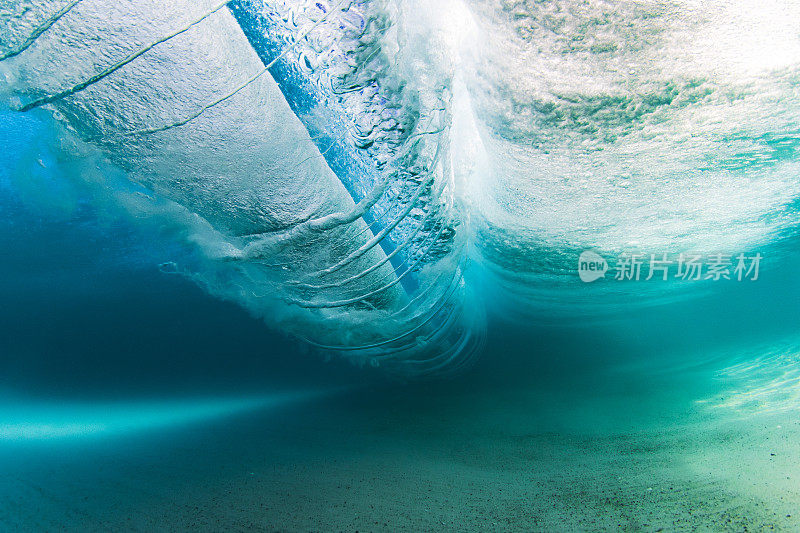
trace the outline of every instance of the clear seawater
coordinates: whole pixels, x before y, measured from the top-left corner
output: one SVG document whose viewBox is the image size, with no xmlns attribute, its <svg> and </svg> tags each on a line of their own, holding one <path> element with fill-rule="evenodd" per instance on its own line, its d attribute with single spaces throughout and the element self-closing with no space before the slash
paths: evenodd
<svg viewBox="0 0 800 533">
<path fill-rule="evenodd" d="M 218 3 L 124 1 L 116 9 L 101 1 L 57 2 L 19 0 L 3 4 L 2 53 L 25 47 L 0 63 L 0 530 L 5 531 L 510 531 L 794 531 L 800 529 L 800 44 L 798 4 L 726 2 L 706 8 L 687 2 L 491 2 L 482 0 L 329 2 L 237 0 L 218 10 Z M 646 279 L 650 255 L 730 255 L 730 279 L 678 280 Z M 26 105 L 69 88 L 181 28 L 188 28 L 83 88 L 24 111 Z M 591 249 L 613 268 L 590 284 L 579 279 L 579 255 Z M 615 280 L 623 256 L 642 253 L 646 259 L 640 280 Z M 763 255 L 757 280 L 735 278 L 735 256 Z M 349 213 L 379 191 L 364 211 L 340 224 L 331 214 Z M 26 47 L 24 39 L 60 10 L 64 13 Z"/>
</svg>

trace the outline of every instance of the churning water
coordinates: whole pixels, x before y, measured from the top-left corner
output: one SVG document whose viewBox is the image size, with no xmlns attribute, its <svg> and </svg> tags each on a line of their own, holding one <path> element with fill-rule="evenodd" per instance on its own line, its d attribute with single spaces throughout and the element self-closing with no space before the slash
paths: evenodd
<svg viewBox="0 0 800 533">
<path fill-rule="evenodd" d="M 0 465 L 0 527 L 5 529 L 550 530 L 733 530 L 800 527 L 800 61 L 799 2 L 417 0 L 120 0 L 6 0 L 0 3 L 0 245 Z"/>
</svg>

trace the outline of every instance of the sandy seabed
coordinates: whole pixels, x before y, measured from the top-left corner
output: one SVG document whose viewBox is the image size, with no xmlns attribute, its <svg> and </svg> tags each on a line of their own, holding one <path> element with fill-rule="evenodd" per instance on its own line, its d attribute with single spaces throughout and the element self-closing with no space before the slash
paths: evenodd
<svg viewBox="0 0 800 533">
<path fill-rule="evenodd" d="M 706 401 L 686 401 L 690 394 L 673 378 L 607 386 L 598 381 L 571 384 L 584 390 L 580 396 L 562 382 L 558 387 L 469 387 L 454 383 L 351 390 L 324 397 L 160 429 L 57 439 L 0 442 L 0 494 L 0 529 L 7 531 L 174 531 L 178 530 L 349 531 L 727 531 L 800 530 L 800 419 L 793 410 L 736 410 L 725 404 L 725 382 L 706 387 Z"/>
</svg>

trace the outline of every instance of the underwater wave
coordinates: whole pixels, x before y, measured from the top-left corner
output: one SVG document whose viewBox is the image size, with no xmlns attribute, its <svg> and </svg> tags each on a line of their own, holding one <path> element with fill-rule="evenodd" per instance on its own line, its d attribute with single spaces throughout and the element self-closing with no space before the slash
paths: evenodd
<svg viewBox="0 0 800 533">
<path fill-rule="evenodd" d="M 487 326 L 483 308 L 503 300 L 503 313 L 533 318 L 596 315 L 703 292 L 709 284 L 582 284 L 576 273 L 578 255 L 589 248 L 601 255 L 764 252 L 776 258 L 792 250 L 800 215 L 800 44 L 794 23 L 800 15 L 800 4 L 725 2 L 701 8 L 690 2 L 599 3 L 387 0 L 174 2 L 169 10 L 156 0 L 123 2 L 18 0 L 3 4 L 0 67 L 8 105 L 49 124 L 55 149 L 84 161 L 74 178 L 98 188 L 98 196 L 140 216 L 169 220 L 204 257 L 202 264 L 165 263 L 164 270 L 188 276 L 218 296 L 235 301 L 270 323 L 325 350 L 409 376 L 459 370 L 479 354 Z M 117 171 L 141 188 L 129 190 L 106 176 Z"/>
<path fill-rule="evenodd" d="M 425 103 L 402 75 L 381 78 L 378 66 L 367 62 L 338 75 L 336 83 L 308 68 L 312 51 L 327 34 L 329 49 L 357 51 L 372 43 L 371 55 L 383 58 L 382 48 L 390 46 L 385 9 L 351 3 L 294 5 L 291 13 L 255 3 L 190 3 L 166 14 L 158 2 L 131 2 L 115 8 L 87 0 L 56 7 L 49 3 L 17 2 L 4 16 L 12 18 L 3 67 L 14 108 L 27 113 L 48 106 L 62 131 L 57 136 L 68 153 L 108 159 L 149 194 L 176 204 L 172 215 L 184 219 L 190 239 L 203 248 L 209 261 L 197 270 L 170 263 L 165 269 L 189 275 L 214 293 L 237 301 L 269 321 L 324 348 L 345 352 L 351 359 L 419 375 L 468 360 L 481 338 L 480 313 L 463 313 L 466 288 L 460 273 L 466 238 L 455 233 L 462 220 L 449 169 L 446 115 L 441 84 L 435 85 Z M 365 113 L 345 113 L 356 78 L 371 86 L 359 93 Z"/>
</svg>

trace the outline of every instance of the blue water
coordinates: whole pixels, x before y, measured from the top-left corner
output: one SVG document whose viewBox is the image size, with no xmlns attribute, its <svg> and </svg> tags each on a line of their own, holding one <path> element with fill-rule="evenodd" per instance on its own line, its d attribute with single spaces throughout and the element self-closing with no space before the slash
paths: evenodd
<svg viewBox="0 0 800 533">
<path fill-rule="evenodd" d="M 772 20 L 760 57 L 738 52 L 724 12 L 650 29 L 665 49 L 664 81 L 647 68 L 649 46 L 626 33 L 624 21 L 670 20 L 672 6 L 590 16 L 573 5 L 562 24 L 530 5 L 515 15 L 483 1 L 423 4 L 236 2 L 184 34 L 185 48 L 161 47 L 52 106 L 21 113 L 18 104 L 75 83 L 106 56 L 85 52 L 88 64 L 56 54 L 81 23 L 91 31 L 118 16 L 84 0 L 24 52 L 5 62 L 0 143 L 0 530 L 542 530 L 737 530 L 799 528 L 800 261 L 796 42 L 782 56 L 769 47 L 785 37 L 778 6 L 745 15 L 756 30 Z M 622 253 L 763 254 L 759 280 L 579 280 L 578 255 L 589 248 L 615 264 Z M 151 135 L 124 133 L 171 122 L 252 75 L 254 65 L 267 73 L 185 124 Z M 179 23 L 167 15 L 130 28 L 143 34 L 116 44 L 133 49 Z M 388 175 L 386 190 L 353 221 L 310 231 L 355 207 Z M 701 38 L 714 28 L 721 56 L 710 59 L 668 35 Z M 188 81 L 196 51 L 217 70 Z M 32 25 L 43 6 L 24 16 L 12 10 L 16 34 Z M 543 86 L 533 58 L 538 53 L 556 70 Z M 618 80 L 614 57 L 628 60 L 629 75 Z M 47 56 L 65 67 L 41 73 Z M 232 64 L 220 42 L 241 53 Z M 741 78 L 711 68 L 720 61 Z M 309 32 L 298 44 L 286 40 L 299 31 Z M 482 39 L 500 27 L 495 46 Z M 209 6 L 190 6 L 196 18 Z M 275 115 L 259 115 L 265 101 Z"/>
</svg>

